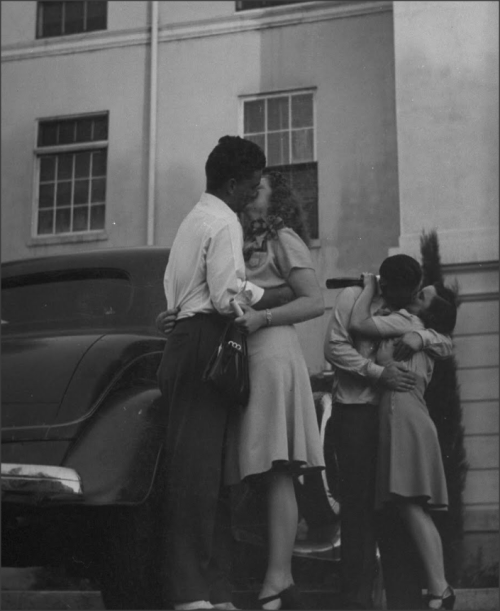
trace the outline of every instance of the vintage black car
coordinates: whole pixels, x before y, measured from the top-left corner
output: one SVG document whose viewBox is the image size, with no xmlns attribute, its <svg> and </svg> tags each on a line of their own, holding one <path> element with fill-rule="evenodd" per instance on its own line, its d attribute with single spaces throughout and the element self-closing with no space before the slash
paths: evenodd
<svg viewBox="0 0 500 611">
<path fill-rule="evenodd" d="M 156 375 L 165 340 L 156 330 L 155 317 L 165 306 L 163 277 L 169 250 L 157 248 L 138 248 L 126 250 L 109 250 L 4 263 L 2 269 L 2 565 L 35 565 L 37 552 L 42 563 L 73 542 L 72 558 L 96 567 L 106 604 L 113 608 L 129 608 L 138 595 L 145 606 L 144 594 L 148 589 L 142 580 L 150 577 L 151 542 L 158 537 L 161 509 L 153 506 L 162 497 L 158 485 L 165 416 L 160 406 Z"/>
<path fill-rule="evenodd" d="M 107 609 L 164 608 L 169 594 L 163 590 L 163 500 L 166 493 L 162 462 L 166 416 L 155 377 L 166 339 L 157 332 L 155 318 L 166 306 L 163 288 L 163 276 L 168 257 L 168 249 L 148 247 L 128 249 L 113 249 L 3 263 L 2 268 L 2 566 L 43 566 L 63 559 L 97 578 Z M 324 474 L 302 491 L 303 514 L 317 517 L 315 527 L 335 524 L 338 508 L 329 496 Z M 297 542 L 296 554 L 338 559 L 338 541 L 327 535 L 326 540 Z M 236 529 L 237 538 L 248 543 L 263 541 L 243 516 L 241 527 Z M 328 405 L 318 400 L 318 417 L 323 431 Z M 235 503 L 245 517 L 245 493 Z"/>
</svg>

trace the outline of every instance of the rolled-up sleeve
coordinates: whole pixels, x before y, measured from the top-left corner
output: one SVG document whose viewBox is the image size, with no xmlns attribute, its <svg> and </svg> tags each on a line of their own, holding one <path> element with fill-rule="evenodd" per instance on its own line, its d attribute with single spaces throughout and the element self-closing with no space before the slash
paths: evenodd
<svg viewBox="0 0 500 611">
<path fill-rule="evenodd" d="M 447 359 L 453 355 L 453 343 L 451 337 L 446 335 L 441 334 L 432 329 L 428 328 L 416 331 L 423 341 L 423 350 L 436 359 Z"/>
<path fill-rule="evenodd" d="M 238 302 L 253 305 L 262 298 L 264 290 L 256 285 L 247 281 L 245 275 L 245 268 L 243 256 L 243 241 L 241 227 L 238 223 L 225 224 L 213 235 L 208 244 L 206 257 L 207 273 L 207 281 L 211 300 L 216 310 L 223 315 L 233 313 L 230 304 L 231 299 L 237 299 Z"/>
<path fill-rule="evenodd" d="M 348 331 L 348 327 L 351 314 L 357 295 L 352 289 L 344 289 L 339 295 L 330 320 L 325 340 L 324 349 L 325 358 L 335 367 L 370 380 L 374 382 L 378 381 L 384 368 L 376 364 L 371 360 L 361 355 L 356 349 Z"/>
</svg>

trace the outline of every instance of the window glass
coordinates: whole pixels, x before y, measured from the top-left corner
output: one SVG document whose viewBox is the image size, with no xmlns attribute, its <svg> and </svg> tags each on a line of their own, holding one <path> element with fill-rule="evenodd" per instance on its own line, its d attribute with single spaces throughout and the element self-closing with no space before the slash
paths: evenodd
<svg viewBox="0 0 500 611">
<path fill-rule="evenodd" d="M 91 214 L 90 229 L 94 230 L 98 230 L 104 228 L 105 216 L 105 207 L 101 205 L 97 206 L 92 206 L 91 210 Z"/>
<path fill-rule="evenodd" d="M 64 34 L 72 34 L 82 32 L 84 31 L 84 8 L 85 2 L 73 0 L 73 1 L 64 2 L 65 4 Z"/>
<path fill-rule="evenodd" d="M 245 133 L 250 133 L 265 132 L 265 126 L 264 120 L 265 116 L 265 100 L 256 100 L 254 101 L 245 102 L 245 106 L 244 123 L 245 121 L 244 129 Z"/>
<path fill-rule="evenodd" d="M 52 208 L 54 205 L 54 200 L 55 186 L 53 182 L 48 184 L 41 184 L 39 190 L 39 208 Z"/>
<path fill-rule="evenodd" d="M 101 1 L 91 1 L 86 3 L 87 5 L 87 31 L 92 31 L 106 29 L 107 27 L 107 2 Z"/>
<path fill-rule="evenodd" d="M 63 35 L 63 2 L 38 2 L 39 10 L 39 37 L 46 37 Z"/>
<path fill-rule="evenodd" d="M 289 104 L 289 97 L 275 97 L 267 100 L 267 107 L 268 111 L 267 116 L 268 124 L 267 129 L 269 131 L 289 129 L 289 114 L 288 110 Z"/>
<path fill-rule="evenodd" d="M 313 127 L 313 98 L 311 94 L 305 95 L 297 95 L 293 96 L 291 101 L 292 105 L 292 128 Z"/>
<path fill-rule="evenodd" d="M 119 270 L 98 270 L 70 270 L 9 279 L 2 281 L 2 295 L 1 314 L 3 323 L 2 330 L 8 331 L 13 327 L 20 325 L 29 327 L 43 325 L 59 327 L 92 327 L 97 325 L 114 326 L 122 315 L 131 308 L 132 288 L 127 275 Z M 61 223 L 67 222 L 61 213 Z"/>
<path fill-rule="evenodd" d="M 74 198 L 73 202 L 75 205 L 80 204 L 84 204 L 88 203 L 89 199 L 89 180 L 76 180 L 75 183 L 74 194 Z M 79 231 L 76 228 L 75 231 Z"/>
<path fill-rule="evenodd" d="M 53 181 L 55 177 L 55 168 L 56 156 L 45 156 L 41 158 L 40 165 L 40 181 Z"/>
<path fill-rule="evenodd" d="M 313 129 L 308 129 L 306 130 L 297 130 L 292 132 L 292 163 L 298 163 L 313 160 Z"/>
<path fill-rule="evenodd" d="M 274 132 L 268 134 L 267 163 L 268 166 L 284 165 L 289 163 L 289 131 L 285 132 Z"/>
</svg>

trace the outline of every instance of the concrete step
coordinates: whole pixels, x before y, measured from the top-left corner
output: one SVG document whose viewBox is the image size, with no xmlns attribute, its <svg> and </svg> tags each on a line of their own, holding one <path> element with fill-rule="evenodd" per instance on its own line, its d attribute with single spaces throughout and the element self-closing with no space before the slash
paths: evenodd
<svg viewBox="0 0 500 611">
<path fill-rule="evenodd" d="M 1 594 L 1 608 L 7 611 L 48 610 L 67 610 L 96 611 L 105 609 L 100 592 L 96 591 L 54 591 L 4 590 Z M 480 589 L 462 589 L 456 590 L 457 598 L 455 606 L 456 611 L 496 611 L 499 607 L 499 588 L 482 588 Z M 308 609 L 327 610 L 341 610 L 337 592 L 317 591 L 307 591 L 302 593 Z M 234 598 L 235 604 L 243 609 L 251 609 L 254 592 L 236 592 Z"/>
<path fill-rule="evenodd" d="M 90 582 L 80 580 L 76 587 L 71 581 L 65 580 L 64 586 L 52 585 L 46 585 L 43 590 L 36 585 L 43 568 L 37 567 L 17 568 L 1 567 L 2 590 L 1 595 L 1 608 L 5 610 L 43 610 L 47 609 L 58 610 L 66 609 L 85 610 L 104 610 L 104 606 L 100 592 L 92 587 Z M 499 588 L 480 588 L 476 589 L 456 589 L 457 598 L 455 609 L 459 611 L 496 611 L 499 607 Z M 338 589 L 325 587 L 321 588 L 307 587 L 303 589 L 303 596 L 308 609 L 340 609 Z M 242 609 L 250 609 L 254 603 L 256 594 L 255 590 L 239 590 L 234 593 L 234 603 Z"/>
</svg>

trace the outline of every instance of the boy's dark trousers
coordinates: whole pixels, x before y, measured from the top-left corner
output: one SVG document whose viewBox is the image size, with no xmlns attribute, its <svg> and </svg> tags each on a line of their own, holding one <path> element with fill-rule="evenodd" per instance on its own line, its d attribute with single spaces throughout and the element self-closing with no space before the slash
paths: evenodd
<svg viewBox="0 0 500 611">
<path fill-rule="evenodd" d="M 225 437 L 230 407 L 223 395 L 202 381 L 202 374 L 210 357 L 217 346 L 227 319 L 217 315 L 200 314 L 188 319 L 178 321 L 167 342 L 158 373 L 158 380 L 168 415 L 166 448 L 167 484 L 166 514 L 168 527 L 166 551 L 168 558 L 165 579 L 169 579 L 171 599 L 175 603 L 205 600 L 217 603 L 231 601 L 230 574 L 232 545 L 229 494 L 222 481 Z"/>
<path fill-rule="evenodd" d="M 376 468 L 379 428 L 378 406 L 365 404 L 345 404 L 335 403 L 332 416 L 327 424 L 326 435 L 333 435 L 334 449 L 338 463 L 340 479 L 341 553 L 341 588 L 345 607 L 367 609 L 373 608 L 372 594 L 376 564 L 376 546 L 379 545 L 388 609 L 421 609 L 420 565 L 411 541 L 401 525 L 383 513 L 376 514 L 374 507 Z"/>
</svg>

